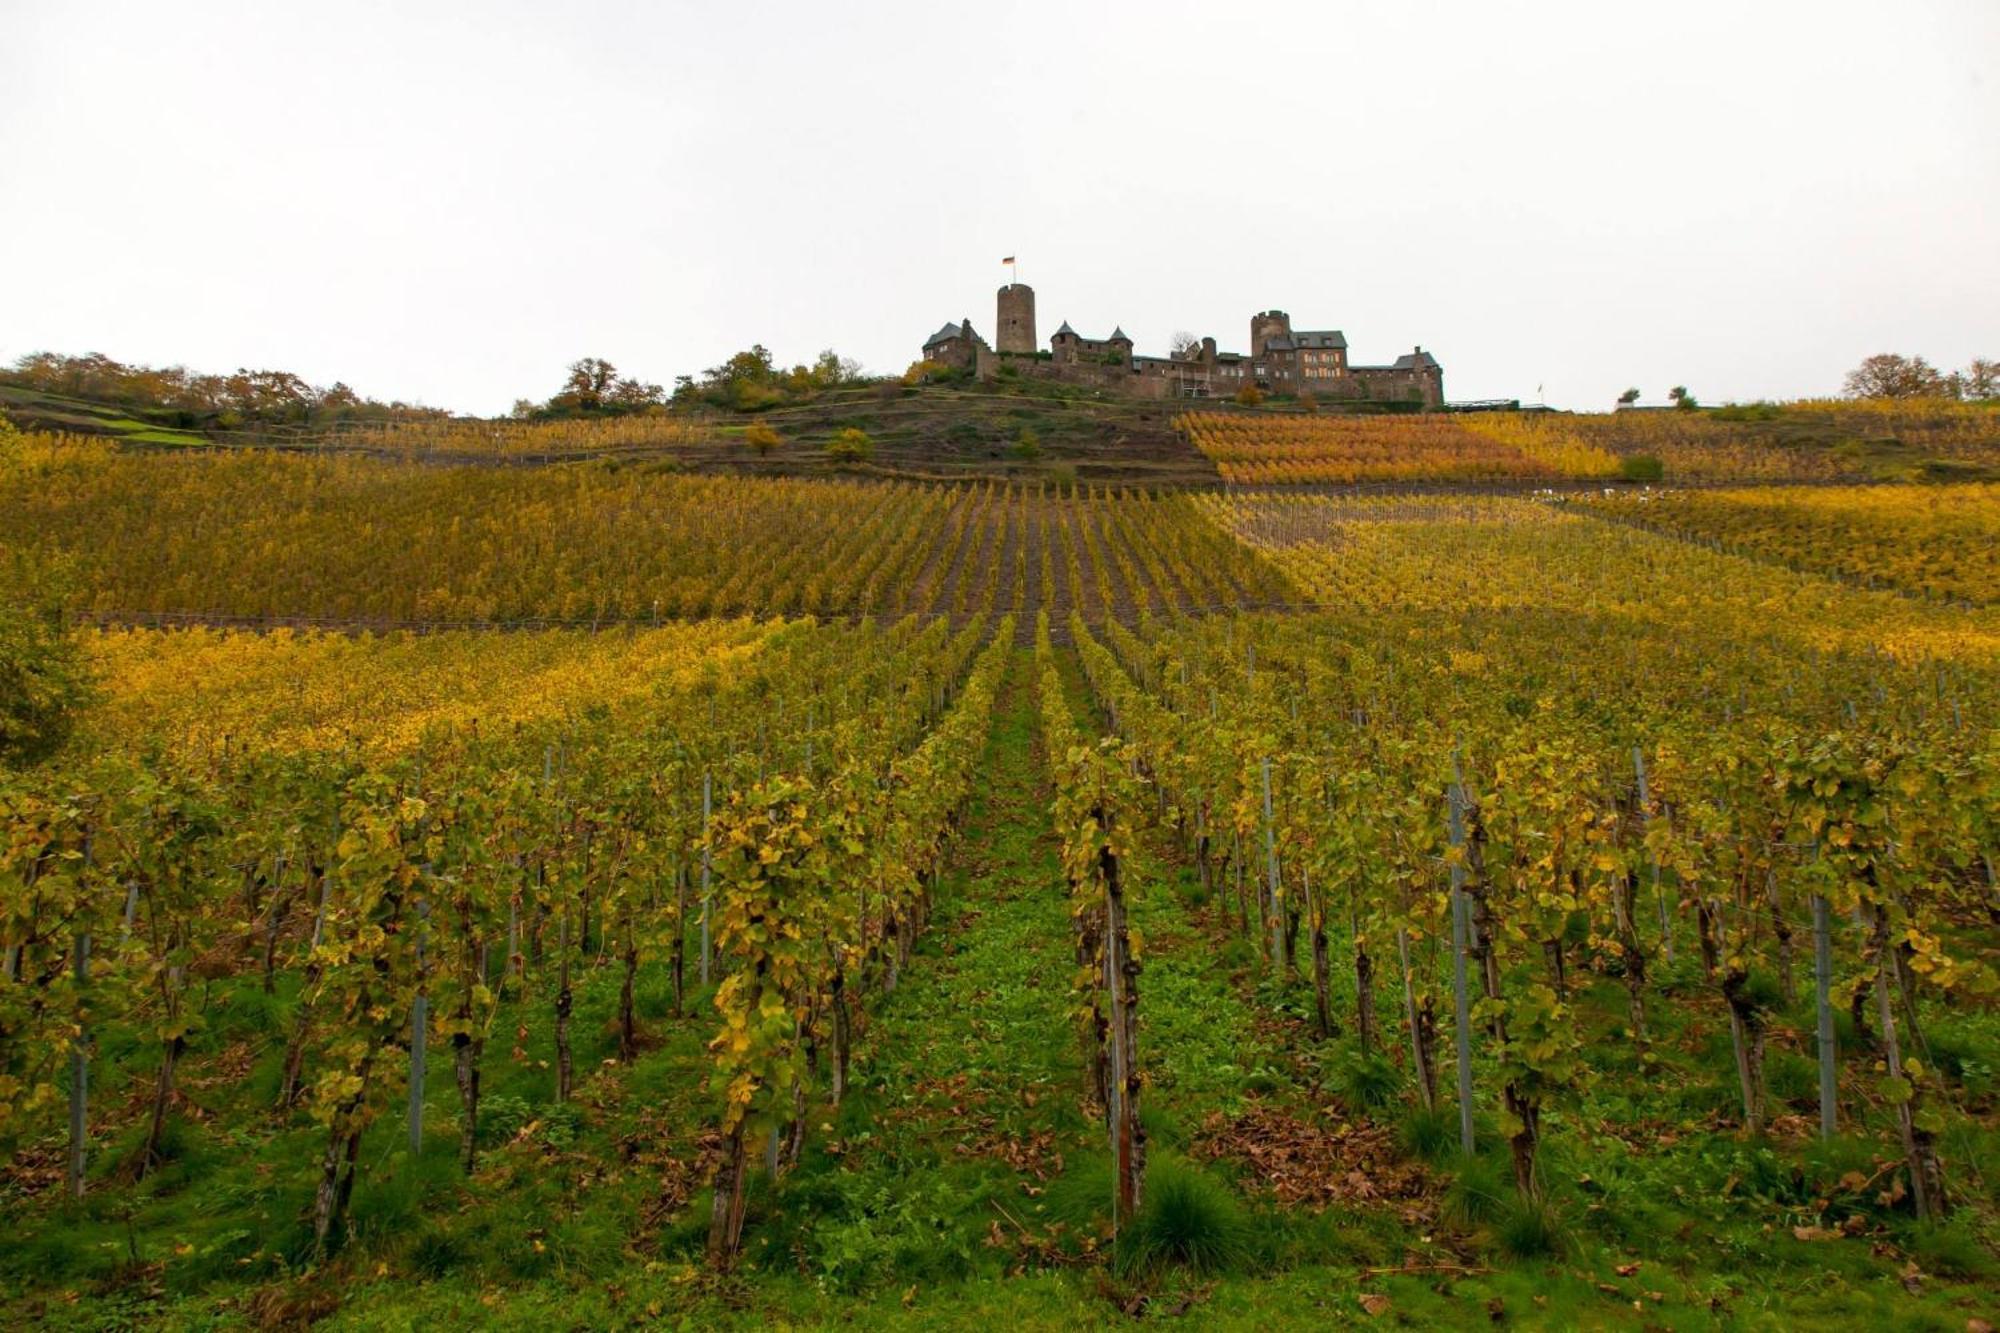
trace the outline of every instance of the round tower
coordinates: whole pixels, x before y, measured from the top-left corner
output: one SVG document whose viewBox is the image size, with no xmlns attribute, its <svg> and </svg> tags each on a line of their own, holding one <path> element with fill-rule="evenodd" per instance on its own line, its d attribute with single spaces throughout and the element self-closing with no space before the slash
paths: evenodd
<svg viewBox="0 0 2000 1333">
<path fill-rule="evenodd" d="M 1254 358 L 1261 358 L 1269 341 L 1281 339 L 1290 339 L 1291 327 L 1289 316 L 1283 311 L 1274 309 L 1257 313 L 1251 322 L 1251 353 Z"/>
<path fill-rule="evenodd" d="M 1039 349 L 1036 332 L 1034 291 L 1025 284 L 1011 283 L 999 289 L 997 300 L 997 350 L 1002 353 L 1033 354 Z"/>
</svg>

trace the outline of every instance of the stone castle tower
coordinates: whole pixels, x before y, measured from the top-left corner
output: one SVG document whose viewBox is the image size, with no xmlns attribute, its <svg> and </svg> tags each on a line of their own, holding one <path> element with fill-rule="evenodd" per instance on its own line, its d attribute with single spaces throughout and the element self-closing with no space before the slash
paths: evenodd
<svg viewBox="0 0 2000 1333">
<path fill-rule="evenodd" d="M 996 347 L 999 352 L 1031 355 L 1038 350 L 1033 289 L 1023 284 L 1011 283 L 999 289 L 997 298 Z"/>
<path fill-rule="evenodd" d="M 1257 313 L 1251 320 L 1251 354 L 1253 358 L 1263 359 L 1270 342 L 1287 342 L 1291 337 L 1292 331 L 1289 316 L 1283 311 L 1274 309 Z"/>
</svg>

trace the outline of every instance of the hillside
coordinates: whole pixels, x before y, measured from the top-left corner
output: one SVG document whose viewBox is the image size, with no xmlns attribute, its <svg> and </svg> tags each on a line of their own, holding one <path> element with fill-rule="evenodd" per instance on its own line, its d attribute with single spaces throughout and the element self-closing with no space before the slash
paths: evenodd
<svg viewBox="0 0 2000 1333">
<path fill-rule="evenodd" d="M 707 410 L 531 423 L 469 419 L 350 425 L 327 433 L 289 429 L 189 430 L 167 425 L 162 412 L 0 385 L 0 408 L 23 429 L 101 435 L 140 446 L 243 445 L 306 450 L 332 448 L 435 460 L 534 463 L 591 455 L 670 459 L 687 471 L 775 476 L 864 475 L 928 480 L 982 478 L 1176 486 L 1216 484 L 1219 473 L 1172 425 L 1177 405 L 1105 399 L 1072 391 L 1016 391 L 1000 386 L 903 385 L 893 382 L 850 385 L 823 393 L 808 402 L 752 413 Z M 825 444 L 837 431 L 863 430 L 873 443 L 866 461 L 841 465 L 826 457 Z M 777 431 L 782 443 L 762 454 L 745 443 L 745 430 L 758 421 Z"/>
<path fill-rule="evenodd" d="M 164 420 L 165 414 L 143 409 L 0 384 L 0 411 L 23 429 L 112 436 L 123 442 L 144 445 L 198 445 L 207 441 L 201 434 L 172 426 Z"/>
</svg>

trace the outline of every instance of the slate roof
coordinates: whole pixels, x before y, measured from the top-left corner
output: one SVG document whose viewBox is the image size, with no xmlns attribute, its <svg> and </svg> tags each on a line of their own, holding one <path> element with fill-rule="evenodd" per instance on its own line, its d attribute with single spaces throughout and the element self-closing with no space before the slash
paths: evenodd
<svg viewBox="0 0 2000 1333">
<path fill-rule="evenodd" d="M 1055 336 L 1069 335 L 1070 336 L 1079 336 L 1065 319 L 1055 332 Z"/>
<path fill-rule="evenodd" d="M 1348 344 L 1343 332 L 1338 330 L 1326 331 L 1294 331 L 1293 340 L 1299 347 L 1345 349 Z"/>
<path fill-rule="evenodd" d="M 960 324 L 953 322 L 948 322 L 942 328 L 922 345 L 927 348 L 962 336 L 962 330 Z"/>
<path fill-rule="evenodd" d="M 1129 344 L 1132 340 L 1123 332 L 1122 327 L 1114 327 L 1114 331 L 1107 341 L 1115 342 L 1122 341 Z"/>
<path fill-rule="evenodd" d="M 1436 368 L 1440 365 L 1430 353 L 1419 350 L 1410 354 L 1399 356 L 1390 368 L 1397 370 L 1415 370 L 1421 368 Z"/>
</svg>

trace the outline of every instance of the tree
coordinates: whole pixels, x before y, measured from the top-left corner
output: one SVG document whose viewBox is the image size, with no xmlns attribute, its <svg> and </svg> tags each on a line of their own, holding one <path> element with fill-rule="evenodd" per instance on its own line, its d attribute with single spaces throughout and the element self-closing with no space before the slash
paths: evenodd
<svg viewBox="0 0 2000 1333">
<path fill-rule="evenodd" d="M 1676 385 L 1670 391 L 1668 396 L 1677 408 L 1687 410 L 1695 409 L 1698 405 L 1697 401 L 1685 386 Z"/>
<path fill-rule="evenodd" d="M 868 458 L 872 452 L 872 439 L 866 432 L 854 427 L 849 427 L 836 432 L 825 447 L 829 458 L 837 463 L 856 462 Z"/>
<path fill-rule="evenodd" d="M 1203 350 L 1203 343 L 1199 337 L 1185 330 L 1178 330 L 1172 334 L 1170 341 L 1170 353 L 1173 358 L 1187 360 L 1196 359 Z"/>
<path fill-rule="evenodd" d="M 1976 401 L 1993 401 L 2000 398 L 2000 362 L 1983 358 L 1974 358 L 1962 373 L 1963 397 Z"/>
<path fill-rule="evenodd" d="M 1235 402 L 1241 406 L 1252 407 L 1260 405 L 1264 398 L 1262 391 L 1252 384 L 1245 384 L 1236 393 L 1234 397 Z"/>
<path fill-rule="evenodd" d="M 1637 403 L 1641 395 L 1641 391 L 1636 387 L 1630 387 L 1620 394 L 1617 401 L 1621 407 L 1630 407 Z"/>
<path fill-rule="evenodd" d="M 570 365 L 561 396 L 573 396 L 579 409 L 586 411 L 600 410 L 617 379 L 617 370 L 613 364 L 601 358 L 585 357 Z"/>
<path fill-rule="evenodd" d="M 746 427 L 743 434 L 744 443 L 760 456 L 766 456 L 782 442 L 782 438 L 777 431 L 765 422 L 757 421 Z"/>
<path fill-rule="evenodd" d="M 1922 357 L 1906 357 L 1885 353 L 1868 357 L 1845 378 L 1845 392 L 1855 398 L 1915 398 L 1948 396 L 1947 380 Z"/>
</svg>

